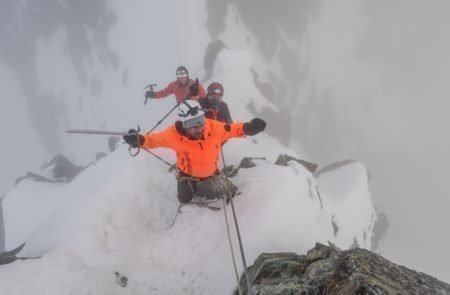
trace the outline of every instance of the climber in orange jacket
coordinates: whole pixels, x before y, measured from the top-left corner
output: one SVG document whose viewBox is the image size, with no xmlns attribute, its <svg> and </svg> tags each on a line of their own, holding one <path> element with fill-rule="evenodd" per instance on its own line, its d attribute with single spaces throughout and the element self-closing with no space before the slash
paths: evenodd
<svg viewBox="0 0 450 295">
<path fill-rule="evenodd" d="M 145 98 L 156 99 L 164 98 L 174 93 L 177 103 L 180 103 L 190 92 L 190 87 L 195 81 L 189 78 L 189 74 L 187 68 L 183 66 L 177 67 L 176 74 L 177 80 L 172 82 L 165 88 L 159 91 L 148 90 L 145 94 Z M 198 91 L 196 96 L 192 96 L 190 99 L 198 100 L 198 96 L 202 97 L 206 96 L 205 90 L 200 83 L 198 86 Z"/>
<path fill-rule="evenodd" d="M 219 173 L 217 169 L 221 150 L 221 144 L 229 139 L 255 135 L 264 130 L 266 125 L 262 119 L 256 118 L 247 123 L 233 123 L 229 124 L 207 119 L 199 103 L 193 100 L 186 100 L 181 103 L 178 109 L 179 120 L 160 133 L 154 133 L 136 136 L 136 130 L 132 130 L 122 138 L 132 147 L 141 147 L 150 149 L 161 147 L 169 148 L 175 151 L 177 156 L 178 180 L 178 198 L 183 204 L 191 201 L 194 195 L 208 199 L 219 198 L 228 193 L 225 188 L 231 185 L 229 180 Z"/>
</svg>

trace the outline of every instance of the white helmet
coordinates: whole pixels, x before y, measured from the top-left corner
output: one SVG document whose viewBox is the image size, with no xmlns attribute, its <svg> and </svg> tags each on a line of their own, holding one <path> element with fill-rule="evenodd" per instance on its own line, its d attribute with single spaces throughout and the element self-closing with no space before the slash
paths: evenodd
<svg viewBox="0 0 450 295">
<path fill-rule="evenodd" d="M 178 114 L 179 118 L 182 123 L 182 125 L 185 129 L 204 124 L 204 112 L 200 105 L 197 101 L 193 100 L 186 100 L 181 102 L 178 108 Z"/>
</svg>

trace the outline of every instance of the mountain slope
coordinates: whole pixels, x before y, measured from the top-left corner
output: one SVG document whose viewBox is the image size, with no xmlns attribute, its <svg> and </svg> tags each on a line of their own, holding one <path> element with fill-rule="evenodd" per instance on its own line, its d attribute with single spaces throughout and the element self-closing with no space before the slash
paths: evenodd
<svg viewBox="0 0 450 295">
<path fill-rule="evenodd" d="M 184 206 L 171 227 L 178 208 L 175 180 L 166 165 L 143 151 L 136 159 L 128 156 L 125 145 L 88 168 L 69 184 L 53 184 L 24 181 L 4 198 L 6 244 L 8 249 L 23 241 L 27 243 L 20 256 L 43 256 L 39 259 L 19 261 L 0 267 L 0 289 L 6 294 L 229 294 L 237 284 L 232 264 L 223 211 L 212 211 L 201 207 Z M 274 165 L 272 159 L 277 157 L 274 151 L 286 152 L 277 141 L 262 134 L 252 139 L 230 140 L 223 149 L 228 164 L 238 165 L 244 151 L 254 151 L 259 156 L 264 153 L 268 160 L 254 160 L 256 167 L 242 170 L 232 179 L 242 193 L 234 199 L 247 260 L 251 263 L 261 252 L 277 252 L 286 251 L 303 253 L 317 242 L 332 242 L 343 248 L 350 247 L 356 239 L 361 247 L 370 247 L 370 238 L 375 216 L 368 191 L 366 172 L 363 166 L 357 162 L 322 174 L 316 178 L 299 163 L 290 160 L 287 166 Z M 232 230 L 232 240 L 239 270 L 242 270 L 235 234 Z M 175 156 L 170 151 L 159 149 L 157 154 L 172 162 Z M 123 287 L 116 283 L 116 273 L 127 278 L 127 285 Z M 272 152 L 258 150 L 263 146 Z M 336 224 L 340 229 L 335 232 Z"/>
</svg>

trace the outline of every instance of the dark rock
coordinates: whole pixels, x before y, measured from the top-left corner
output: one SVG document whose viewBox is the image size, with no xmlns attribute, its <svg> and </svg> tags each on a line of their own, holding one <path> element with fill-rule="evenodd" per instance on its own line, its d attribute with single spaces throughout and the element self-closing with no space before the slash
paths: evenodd
<svg viewBox="0 0 450 295">
<path fill-rule="evenodd" d="M 18 253 L 22 250 L 25 244 L 24 242 L 23 244 L 22 244 L 14 249 L 13 250 L 1 253 L 0 254 L 0 265 L 5 264 L 7 264 L 13 262 L 18 259 L 20 259 L 15 255 Z"/>
<path fill-rule="evenodd" d="M 374 225 L 373 232 L 372 241 L 372 245 L 371 250 L 376 252 L 378 248 L 378 245 L 384 235 L 387 231 L 389 227 L 389 222 L 386 214 L 384 213 L 378 212 L 378 211 L 375 207 L 377 215 L 377 219 Z"/>
<path fill-rule="evenodd" d="M 391 294 L 450 294 L 450 285 L 428 275 L 394 264 L 381 256 L 367 250 L 358 248 L 344 251 L 331 246 L 327 246 L 317 243 L 315 247 L 308 251 L 307 255 L 298 255 L 294 253 L 263 253 L 258 257 L 253 265 L 248 268 L 252 290 L 252 294 L 262 295 L 267 294 L 273 295 L 280 294 L 370 294 L 374 295 Z M 246 295 L 247 291 L 245 276 L 241 276 L 240 287 Z"/>
<path fill-rule="evenodd" d="M 84 167 L 73 164 L 69 159 L 64 156 L 59 154 L 60 155 L 56 155 L 49 163 L 48 166 L 54 165 L 53 171 L 53 175 L 54 179 L 64 179 L 68 182 L 69 182 L 75 178 L 84 168 Z"/>
<path fill-rule="evenodd" d="M 128 278 L 120 273 L 116 271 L 117 272 L 114 272 L 116 280 L 116 283 L 122 287 L 125 288 L 127 286 L 128 282 Z"/>
<path fill-rule="evenodd" d="M 215 40 L 211 42 L 210 42 L 207 47 L 205 51 L 204 59 L 203 63 L 205 71 L 205 75 L 204 79 L 201 80 L 203 81 L 210 80 L 213 74 L 216 59 L 221 50 L 227 48 L 227 47 L 222 40 Z"/>
<path fill-rule="evenodd" d="M 334 233 L 334 236 L 336 236 L 339 230 L 339 228 L 335 221 L 335 215 L 333 215 L 331 219 L 331 221 Z"/>
<path fill-rule="evenodd" d="M 336 170 L 349 164 L 358 162 L 352 159 L 346 159 L 348 160 L 338 161 L 340 162 L 335 162 L 324 167 L 314 172 L 314 176 L 317 177 L 324 173 Z"/>
<path fill-rule="evenodd" d="M 246 169 L 255 167 L 257 165 L 252 161 L 255 160 L 264 160 L 267 158 L 261 157 L 244 157 L 241 161 L 238 167 L 234 168 L 234 166 L 233 165 L 225 166 L 224 169 L 224 173 L 229 177 L 233 177 L 238 173 L 239 169 L 243 168 Z"/>
<path fill-rule="evenodd" d="M 70 182 L 86 167 L 74 165 L 69 159 L 62 155 L 59 154 L 52 158 L 50 162 L 44 164 L 42 168 L 43 170 L 48 169 L 52 177 L 48 178 L 33 172 L 28 172 L 27 175 L 16 179 L 15 186 L 19 183 L 24 179 L 29 179 L 34 181 L 55 183 Z"/>
<path fill-rule="evenodd" d="M 96 155 L 95 160 L 97 161 L 107 156 L 106 153 L 102 152 L 98 152 Z"/>
<path fill-rule="evenodd" d="M 287 163 L 292 160 L 297 162 L 303 165 L 309 172 L 313 173 L 317 170 L 318 166 L 317 164 L 296 158 L 286 154 L 280 154 L 278 158 L 275 163 L 277 165 L 287 166 L 288 165 Z"/>
<path fill-rule="evenodd" d="M 26 176 L 20 177 L 16 179 L 15 184 L 16 185 L 18 185 L 22 180 L 27 179 L 38 182 L 58 183 L 64 182 L 66 181 L 61 180 L 57 181 L 59 180 L 50 179 L 35 173 L 31 172 L 27 172 Z"/>
</svg>

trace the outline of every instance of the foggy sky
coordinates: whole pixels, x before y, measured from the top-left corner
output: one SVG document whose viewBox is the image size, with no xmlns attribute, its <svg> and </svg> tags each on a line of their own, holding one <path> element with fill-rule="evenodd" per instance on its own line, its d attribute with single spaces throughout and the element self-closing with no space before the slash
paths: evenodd
<svg viewBox="0 0 450 295">
<path fill-rule="evenodd" d="M 379 248 L 381 254 L 394 261 L 450 281 L 450 264 L 441 262 L 449 260 L 450 238 L 447 231 L 450 189 L 447 181 L 450 144 L 446 128 L 449 124 L 450 64 L 450 21 L 448 17 L 450 2 L 442 0 L 424 1 L 364 1 L 348 0 L 336 2 L 331 0 L 305 1 L 207 0 L 206 4 L 208 33 L 212 40 L 221 39 L 226 29 L 226 16 L 233 11 L 236 15 L 235 23 L 248 33 L 248 49 L 267 64 L 255 64 L 255 81 L 264 96 L 280 108 L 280 115 L 266 110 L 259 114 L 270 122 L 268 131 L 288 145 L 307 155 L 308 159 L 323 165 L 349 158 L 360 160 L 370 170 L 372 197 L 379 210 L 386 213 L 391 225 Z M 64 119 L 66 104 L 51 95 L 41 93 L 35 64 L 36 42 L 43 40 L 64 24 L 70 37 L 66 47 L 68 57 L 75 68 L 80 87 L 86 87 L 96 100 L 106 91 L 101 82 L 92 78 L 80 64 L 95 47 L 101 57 L 99 64 L 122 77 L 123 84 L 134 91 L 131 96 L 142 96 L 142 87 L 161 72 L 169 80 L 174 68 L 182 62 L 183 44 L 177 44 L 180 54 L 169 53 L 163 57 L 159 51 L 172 50 L 176 37 L 168 28 L 183 21 L 165 7 L 160 7 L 154 2 L 150 9 L 139 14 L 143 2 L 136 1 L 136 17 L 157 19 L 155 27 L 141 26 L 139 22 L 126 24 L 133 29 L 122 33 L 124 42 L 130 42 L 130 34 L 135 34 L 133 41 L 148 48 L 148 55 L 132 47 L 127 51 L 119 51 L 108 38 L 114 26 L 121 27 L 120 18 L 108 7 L 112 1 L 81 2 L 61 1 L 25 1 L 27 7 L 20 9 L 16 1 L 8 0 L 1 3 L 0 56 L 2 89 L 7 96 L 2 97 L 1 132 L 7 135 L 4 159 L 9 161 L 16 145 L 27 146 L 26 152 L 32 153 L 35 147 L 36 157 L 23 157 L 31 164 L 36 165 L 49 155 L 65 150 L 63 139 L 59 130 Z M 13 132 L 16 126 L 9 124 L 9 104 L 27 114 L 22 132 Z M 233 50 L 233 40 L 223 38 L 224 44 Z M 130 100 L 123 100 L 115 106 L 126 108 Z M 17 89 L 4 81 L 18 80 Z M 32 130 L 38 139 L 26 140 Z M 196 36 L 191 36 L 189 46 L 195 46 Z M 2 167 L 2 175 L 9 175 L 9 169 Z M 94 38 L 86 33 L 86 26 L 92 30 Z M 25 99 L 19 103 L 13 99 L 21 96 Z M 197 50 L 203 58 L 205 47 Z M 203 2 L 190 0 L 195 6 Z M 156 107 L 151 115 L 160 114 Z M 85 105 L 90 101 L 79 99 Z M 29 169 L 24 163 L 18 166 Z M 16 174 L 22 172 L 10 168 Z"/>
<path fill-rule="evenodd" d="M 447 1 L 338 1 L 321 1 L 319 6 L 316 1 L 287 1 L 282 5 L 268 1 L 257 4 L 261 10 L 252 9 L 256 1 L 230 1 L 236 3 L 242 23 L 257 36 L 260 54 L 282 65 L 284 77 L 277 76 L 269 67 L 265 76 L 273 77 L 274 95 L 282 111 L 281 116 L 286 116 L 291 108 L 297 108 L 285 130 L 290 130 L 291 144 L 300 146 L 312 160 L 323 164 L 348 158 L 358 159 L 364 163 L 372 175 L 371 188 L 375 204 L 381 212 L 386 212 L 391 226 L 380 246 L 381 253 L 394 261 L 427 271 L 450 280 L 450 265 L 441 262 L 449 259 L 450 239 L 443 227 L 449 223 L 448 210 L 450 189 L 447 183 L 450 144 L 446 129 L 450 122 L 449 110 L 450 76 L 450 21 L 447 16 L 450 6 Z M 281 44 L 284 37 L 280 31 L 297 41 L 298 48 Z M 285 124 L 285 120 L 274 120 L 278 124 Z"/>
</svg>

